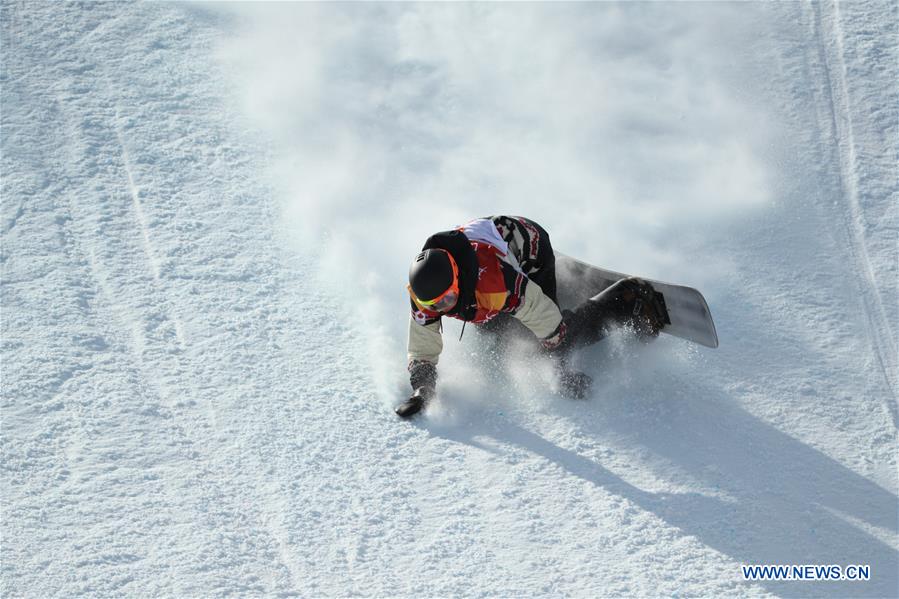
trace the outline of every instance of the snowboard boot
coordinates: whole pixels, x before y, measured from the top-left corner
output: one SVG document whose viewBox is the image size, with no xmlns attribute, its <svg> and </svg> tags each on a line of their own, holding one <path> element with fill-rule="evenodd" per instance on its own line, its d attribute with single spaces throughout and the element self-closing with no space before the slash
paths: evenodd
<svg viewBox="0 0 899 599">
<path fill-rule="evenodd" d="M 627 278 L 618 281 L 597 295 L 584 302 L 573 311 L 565 311 L 563 315 L 573 335 L 573 344 L 583 347 L 597 342 L 607 336 L 613 326 L 625 326 L 633 329 L 639 339 L 647 341 L 656 337 L 665 324 L 670 324 L 662 295 L 654 290 L 650 284 L 638 278 Z"/>
<path fill-rule="evenodd" d="M 663 296 L 654 290 L 651 284 L 636 278 L 620 280 L 623 290 L 620 294 L 621 301 L 630 308 L 630 317 L 626 318 L 624 324 L 633 328 L 638 338 L 644 341 L 648 341 L 658 336 L 659 332 L 666 324 L 670 324 Z"/>
</svg>

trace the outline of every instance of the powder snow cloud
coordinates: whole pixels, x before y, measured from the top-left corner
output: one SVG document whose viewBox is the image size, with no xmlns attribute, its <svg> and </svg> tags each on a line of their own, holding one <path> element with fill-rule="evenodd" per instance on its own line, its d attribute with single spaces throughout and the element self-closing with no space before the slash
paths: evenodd
<svg viewBox="0 0 899 599">
<path fill-rule="evenodd" d="M 578 4 L 303 4 L 228 5 L 222 9 L 234 16 L 239 35 L 220 50 L 222 58 L 240 77 L 247 112 L 275 143 L 272 173 L 281 194 L 285 226 L 319 254 L 325 281 L 368 297 L 367 314 L 389 339 L 401 339 L 407 306 L 403 296 L 408 262 L 428 235 L 474 217 L 497 213 L 523 214 L 541 222 L 550 232 L 557 248 L 614 269 L 700 285 L 715 264 L 704 255 L 702 271 L 695 264 L 707 227 L 735 226 L 745 214 L 765 208 L 773 196 L 764 154 L 773 128 L 761 107 L 740 96 L 743 83 L 765 75 L 733 68 L 753 49 L 755 10 L 751 5 Z"/>
</svg>

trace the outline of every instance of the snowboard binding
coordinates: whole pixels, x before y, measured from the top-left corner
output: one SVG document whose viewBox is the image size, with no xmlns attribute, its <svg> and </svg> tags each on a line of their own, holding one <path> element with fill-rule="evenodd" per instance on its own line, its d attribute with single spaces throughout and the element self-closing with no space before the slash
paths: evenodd
<svg viewBox="0 0 899 599">
<path fill-rule="evenodd" d="M 627 289 L 623 294 L 624 301 L 633 303 L 630 321 L 626 323 L 633 327 L 638 337 L 643 340 L 648 340 L 656 337 L 664 326 L 671 323 L 663 295 L 653 289 L 650 283 L 637 279 L 626 279 L 622 282 L 627 282 Z"/>
<path fill-rule="evenodd" d="M 649 340 L 656 337 L 663 328 L 671 323 L 663 295 L 655 290 L 650 283 L 637 278 L 631 277 L 619 280 L 600 293 L 584 302 L 573 311 L 565 310 L 563 314 L 574 337 L 572 344 L 583 347 L 597 342 L 607 336 L 614 325 L 632 328 L 640 340 Z"/>
</svg>

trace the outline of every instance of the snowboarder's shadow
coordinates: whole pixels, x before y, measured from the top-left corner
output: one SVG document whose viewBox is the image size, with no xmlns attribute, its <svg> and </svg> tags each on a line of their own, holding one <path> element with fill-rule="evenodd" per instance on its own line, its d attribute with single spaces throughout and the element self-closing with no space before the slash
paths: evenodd
<svg viewBox="0 0 899 599">
<path fill-rule="evenodd" d="M 604 410 L 602 419 L 587 419 L 585 434 L 627 436 L 672 466 L 672 470 L 720 493 L 652 493 L 634 486 L 598 462 L 556 444 L 506 418 L 501 423 L 431 429 L 434 434 L 496 453 L 507 447 L 519 448 L 543 457 L 569 473 L 628 500 L 741 564 L 870 564 L 872 580 L 865 582 L 755 582 L 772 593 L 790 596 L 896 596 L 899 567 L 899 553 L 882 539 L 896 538 L 898 497 L 819 451 L 787 435 L 749 413 L 713 389 L 701 389 L 695 401 L 674 401 L 672 410 L 662 418 L 641 418 L 637 427 L 632 413 L 616 418 L 614 409 Z M 491 436 L 498 444 L 478 441 Z M 743 580 L 738 567 L 734 579 Z"/>
</svg>

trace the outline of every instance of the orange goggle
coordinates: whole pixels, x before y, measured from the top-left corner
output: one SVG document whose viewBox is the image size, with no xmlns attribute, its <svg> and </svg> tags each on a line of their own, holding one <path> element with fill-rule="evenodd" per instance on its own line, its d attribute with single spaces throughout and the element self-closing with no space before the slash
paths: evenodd
<svg viewBox="0 0 899 599">
<path fill-rule="evenodd" d="M 455 261 L 450 253 L 446 252 L 453 270 L 453 276 L 452 283 L 449 288 L 437 297 L 431 300 L 422 300 L 417 297 L 412 290 L 411 285 L 406 286 L 414 302 L 422 308 L 434 312 L 442 313 L 451 309 L 457 302 L 459 298 L 459 283 L 458 268 Z"/>
</svg>

